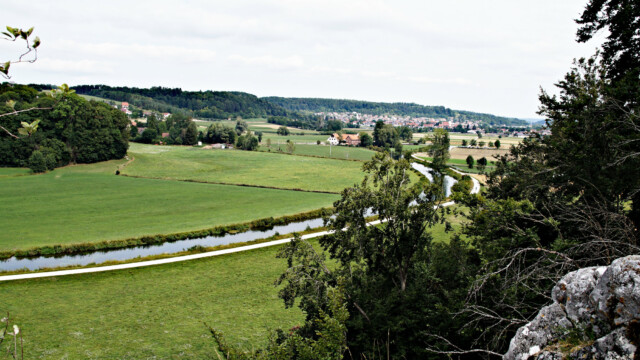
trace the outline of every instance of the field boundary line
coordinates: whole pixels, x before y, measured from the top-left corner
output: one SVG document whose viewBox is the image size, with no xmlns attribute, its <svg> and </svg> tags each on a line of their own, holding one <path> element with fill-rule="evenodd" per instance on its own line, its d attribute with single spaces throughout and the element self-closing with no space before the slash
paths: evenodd
<svg viewBox="0 0 640 360">
<path fill-rule="evenodd" d="M 249 187 L 267 189 L 289 191 L 293 191 L 315 193 L 338 195 L 341 193 L 339 192 L 334 192 L 318 190 L 308 190 L 296 188 L 283 188 L 267 186 L 263 185 L 259 185 L 236 183 L 231 183 L 208 181 L 204 180 L 186 179 L 165 178 L 151 177 L 140 176 L 121 173 L 119 176 L 142 179 L 185 182 L 218 185 L 234 186 L 243 187 Z"/>
</svg>

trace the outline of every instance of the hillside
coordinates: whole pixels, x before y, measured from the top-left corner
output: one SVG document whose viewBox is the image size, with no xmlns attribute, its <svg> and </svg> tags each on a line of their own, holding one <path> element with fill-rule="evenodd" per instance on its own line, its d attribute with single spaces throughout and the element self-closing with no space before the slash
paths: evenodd
<svg viewBox="0 0 640 360">
<path fill-rule="evenodd" d="M 413 103 L 395 103 L 373 102 L 354 100 L 334 99 L 304 98 L 264 97 L 263 99 L 276 106 L 281 107 L 290 111 L 309 112 L 356 112 L 375 115 L 391 114 L 403 116 L 438 118 L 454 118 L 460 120 L 476 120 L 491 125 L 528 125 L 526 121 L 521 119 L 501 117 L 489 114 L 477 113 L 469 111 L 454 110 L 441 106 L 426 106 Z"/>
<path fill-rule="evenodd" d="M 195 117 L 211 119 L 224 119 L 239 116 L 246 118 L 251 118 L 273 116 L 288 116 L 289 112 L 278 106 L 274 105 L 251 94 L 240 92 L 212 91 L 184 91 L 179 88 L 154 87 L 150 88 L 120 87 L 112 87 L 104 85 L 81 85 L 72 88 L 79 94 L 95 96 L 120 101 L 126 101 L 137 107 L 164 112 L 184 112 Z"/>
</svg>

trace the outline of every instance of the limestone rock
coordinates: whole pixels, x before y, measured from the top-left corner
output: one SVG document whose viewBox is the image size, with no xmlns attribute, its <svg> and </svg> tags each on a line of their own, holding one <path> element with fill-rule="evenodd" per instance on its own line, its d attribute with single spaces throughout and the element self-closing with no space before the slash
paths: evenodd
<svg viewBox="0 0 640 360">
<path fill-rule="evenodd" d="M 567 274 L 553 287 L 552 294 L 553 303 L 543 308 L 531 322 L 519 329 L 510 344 L 508 352 L 502 357 L 506 360 L 522 360 L 529 359 L 544 360 L 577 359 L 611 360 L 634 359 L 637 351 L 640 360 L 640 352 L 638 348 L 640 341 L 640 256 L 629 256 L 615 260 L 609 267 L 596 267 L 584 268 Z"/>
</svg>

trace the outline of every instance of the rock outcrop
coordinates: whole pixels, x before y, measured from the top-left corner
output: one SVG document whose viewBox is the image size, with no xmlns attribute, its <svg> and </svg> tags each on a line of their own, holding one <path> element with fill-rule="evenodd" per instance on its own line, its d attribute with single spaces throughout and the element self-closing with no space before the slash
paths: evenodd
<svg viewBox="0 0 640 360">
<path fill-rule="evenodd" d="M 607 360 L 640 358 L 640 256 L 629 256 L 615 260 L 609 267 L 595 267 L 585 268 L 566 274 L 552 290 L 553 303 L 541 309 L 534 320 L 519 329 L 510 344 L 509 351 L 503 356 L 504 360 L 598 359 Z"/>
</svg>

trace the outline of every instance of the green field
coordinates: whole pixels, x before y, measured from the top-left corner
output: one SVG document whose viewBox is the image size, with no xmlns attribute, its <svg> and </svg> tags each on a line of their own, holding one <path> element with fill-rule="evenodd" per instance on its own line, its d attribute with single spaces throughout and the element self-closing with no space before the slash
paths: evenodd
<svg viewBox="0 0 640 360">
<path fill-rule="evenodd" d="M 293 154 L 297 155 L 316 156 L 339 159 L 367 161 L 371 159 L 376 152 L 365 148 L 340 146 L 314 145 L 296 144 Z M 273 145 L 269 148 L 263 142 L 258 151 L 269 152 L 278 152 L 279 149 L 286 152 L 286 145 Z"/>
<path fill-rule="evenodd" d="M 360 163 L 318 158 L 271 153 L 230 150 L 217 150 L 183 147 L 177 147 L 131 144 L 130 152 L 136 159 L 123 170 L 124 174 L 154 178 L 204 181 L 229 184 L 242 184 L 289 189 L 300 189 L 314 191 L 325 191 L 338 193 L 345 188 L 360 182 L 363 176 Z"/>
<path fill-rule="evenodd" d="M 30 170 L 26 168 L 0 168 L 0 178 L 7 177 L 12 177 L 30 174 Z"/>
<path fill-rule="evenodd" d="M 329 135 L 314 134 L 306 135 L 294 135 L 284 136 L 278 135 L 274 133 L 263 133 L 262 144 L 266 146 L 267 139 L 271 139 L 271 146 L 285 145 L 288 139 L 289 140 L 297 144 L 317 144 L 318 139 L 321 143 L 325 143 L 329 137 Z"/>
<path fill-rule="evenodd" d="M 90 100 L 104 102 L 109 103 L 113 103 L 119 105 L 121 105 L 121 102 L 119 101 L 112 100 L 94 96 L 89 95 L 79 94 L 79 96 L 87 100 L 92 101 Z"/>
<path fill-rule="evenodd" d="M 337 195 L 221 185 L 133 178 L 113 175 L 118 162 L 110 162 L 97 165 L 78 166 L 59 169 L 46 174 L 4 178 L 0 178 L 0 226 L 3 230 L 0 234 L 0 250 L 23 249 L 37 246 L 75 243 L 128 238 L 145 235 L 173 233 L 214 227 L 218 225 L 245 222 L 260 218 L 298 213 L 328 206 L 337 199 Z"/>
<path fill-rule="evenodd" d="M 282 301 L 277 298 L 277 290 L 272 284 L 286 266 L 285 260 L 275 258 L 276 248 L 268 248 L 253 251 L 179 263 L 120 271 L 0 283 L 0 292 L 3 296 L 0 311 L 9 313 L 21 329 L 24 337 L 25 359 L 80 359 L 91 358 L 110 359 L 121 358 L 140 359 L 144 358 L 183 359 L 217 358 L 214 353 L 214 344 L 202 322 L 223 330 L 231 342 L 247 348 L 264 344 L 268 329 L 279 327 L 287 329 L 302 323 L 303 318 L 299 308 L 285 310 Z"/>
<path fill-rule="evenodd" d="M 298 308 L 285 309 L 281 300 L 277 298 L 277 290 L 272 284 L 287 266 L 284 260 L 275 258 L 278 246 L 216 257 L 171 264 L 109 272 L 7 282 L 0 283 L 3 300 L 0 311 L 9 312 L 24 334 L 25 358 L 207 358 L 214 354 L 214 346 L 203 322 L 222 330 L 232 343 L 245 348 L 259 347 L 265 343 L 267 330 L 279 327 L 287 329 L 302 323 L 304 317 Z M 444 225 L 440 224 L 431 229 L 435 242 L 447 242 L 451 233 L 444 232 Z M 461 218 L 450 217 L 454 229 L 459 229 Z"/>
<path fill-rule="evenodd" d="M 456 159 L 450 159 L 447 161 L 447 165 L 455 168 L 463 172 L 475 174 L 492 172 L 495 168 L 495 162 L 488 160 L 488 164 L 483 171 L 478 170 L 477 165 L 477 158 L 474 167 L 470 169 L 467 164 L 466 160 Z M 427 161 L 431 161 L 434 159 L 427 157 L 420 157 Z"/>
</svg>

